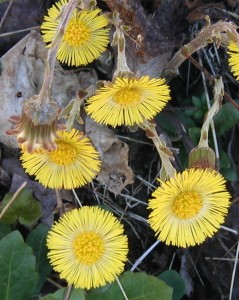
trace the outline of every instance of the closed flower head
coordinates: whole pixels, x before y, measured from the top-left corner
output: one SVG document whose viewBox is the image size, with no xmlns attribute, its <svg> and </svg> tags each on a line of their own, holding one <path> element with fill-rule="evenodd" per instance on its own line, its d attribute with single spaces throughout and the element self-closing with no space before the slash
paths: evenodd
<svg viewBox="0 0 239 300">
<path fill-rule="evenodd" d="M 79 11 L 75 9 L 67 25 L 57 53 L 57 58 L 60 62 L 65 63 L 70 66 L 75 66 L 86 65 L 88 64 L 97 58 L 106 50 L 109 40 L 108 34 L 110 29 L 104 27 L 108 25 L 108 20 L 104 15 L 100 14 L 101 10 L 97 9 L 90 11 Z M 60 22 L 60 13 L 63 6 L 68 3 L 68 0 L 60 0 L 48 10 L 48 16 L 45 16 L 44 21 L 41 27 L 43 39 L 46 43 L 51 43 L 57 31 L 57 28 Z"/>
<path fill-rule="evenodd" d="M 109 282 L 112 282 L 123 270 L 127 258 L 128 248 L 128 243 L 127 238 L 123 233 L 123 227 L 118 220 L 114 217 L 112 213 L 97 207 L 91 207 L 85 206 L 81 208 L 73 210 L 64 214 L 62 218 L 58 222 L 54 224 L 47 237 L 47 244 L 49 251 L 48 256 L 55 271 L 59 272 L 61 278 L 66 280 L 69 284 L 73 284 L 77 288 L 84 288 L 88 289 L 103 286 Z"/>
<path fill-rule="evenodd" d="M 95 95 L 88 100 L 88 105 L 86 108 L 87 113 L 97 122 L 115 127 L 119 125 L 125 125 L 129 126 L 138 125 L 144 122 L 144 120 L 151 120 L 156 114 L 162 110 L 170 98 L 169 93 L 169 88 L 165 83 L 165 79 L 156 79 L 154 78 L 150 79 L 149 76 L 145 76 L 138 79 L 136 78 L 124 78 L 116 77 L 113 83 L 106 83 L 104 87 L 97 91 Z"/>
<path fill-rule="evenodd" d="M 153 210 L 149 217 L 149 222 L 151 227 L 155 232 L 159 239 L 165 242 L 169 245 L 171 244 L 176 246 L 183 247 L 193 246 L 201 243 L 208 237 L 212 237 L 214 233 L 218 230 L 224 219 L 228 211 L 230 195 L 226 190 L 224 178 L 217 172 L 207 169 L 189 169 L 181 173 L 177 174 L 165 182 L 161 182 L 161 185 L 153 194 L 154 199 L 149 199 L 149 208 Z"/>
<path fill-rule="evenodd" d="M 99 153 L 95 149 L 88 138 L 82 135 L 79 131 L 73 129 L 69 132 L 65 131 L 58 131 L 55 141 L 57 148 L 52 151 L 48 151 L 42 148 L 38 148 L 34 152 L 30 153 L 23 150 L 21 157 L 23 167 L 25 168 L 26 172 L 31 175 L 35 175 L 37 180 L 45 187 L 60 189 L 73 189 L 82 186 L 91 181 L 98 174 L 100 167 Z"/>
</svg>

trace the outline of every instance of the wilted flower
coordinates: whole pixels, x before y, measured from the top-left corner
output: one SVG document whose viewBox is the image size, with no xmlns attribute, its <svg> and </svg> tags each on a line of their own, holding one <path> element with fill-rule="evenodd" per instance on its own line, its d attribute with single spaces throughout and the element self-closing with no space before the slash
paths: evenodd
<svg viewBox="0 0 239 300">
<path fill-rule="evenodd" d="M 38 96 L 34 96 L 26 101 L 23 106 L 22 115 L 20 116 L 13 116 L 8 119 L 15 125 L 15 128 L 6 131 L 6 134 L 11 135 L 17 135 L 17 142 L 21 144 L 21 148 L 22 148 L 29 152 L 33 152 L 36 147 L 41 146 L 45 149 L 50 151 L 56 148 L 55 139 L 56 135 L 56 131 L 64 128 L 64 126 L 58 123 L 58 115 L 60 110 L 57 104 L 54 99 L 49 99 L 49 102 L 42 105 L 38 105 L 37 100 Z"/>
</svg>

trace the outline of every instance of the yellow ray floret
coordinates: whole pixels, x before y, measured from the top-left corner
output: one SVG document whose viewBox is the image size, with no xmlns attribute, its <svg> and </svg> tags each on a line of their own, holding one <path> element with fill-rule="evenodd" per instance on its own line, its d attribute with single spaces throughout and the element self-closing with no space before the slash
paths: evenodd
<svg viewBox="0 0 239 300">
<path fill-rule="evenodd" d="M 105 28 L 108 24 L 108 20 L 104 15 L 100 14 L 101 10 L 97 9 L 90 11 L 79 11 L 75 9 L 67 25 L 61 42 L 57 54 L 57 59 L 63 63 L 65 63 L 70 66 L 76 66 L 85 65 L 91 62 L 100 56 L 105 51 L 109 41 L 109 28 Z M 61 0 L 51 7 L 48 11 L 48 16 L 44 16 L 44 21 L 41 26 L 41 30 L 43 35 L 43 40 L 47 43 L 51 43 L 56 33 L 60 20 L 60 13 L 63 6 L 68 3 L 68 0 Z"/>
<path fill-rule="evenodd" d="M 229 46 L 228 44 L 228 48 L 229 60 L 228 58 L 229 65 L 233 74 L 238 81 L 239 77 L 239 45 L 233 41 L 230 41 Z"/>
<path fill-rule="evenodd" d="M 91 207 L 85 206 L 81 208 L 73 210 L 64 214 L 62 218 L 58 222 L 54 224 L 47 237 L 47 244 L 49 251 L 48 256 L 55 271 L 59 272 L 61 278 L 66 280 L 69 284 L 73 284 L 77 288 L 84 288 L 88 289 L 103 286 L 107 283 L 114 281 L 116 277 L 122 272 L 127 258 L 128 248 L 128 242 L 127 238 L 123 233 L 123 227 L 118 220 L 114 217 L 112 213 L 97 207 Z"/>
<path fill-rule="evenodd" d="M 103 87 L 97 91 L 95 95 L 88 100 L 88 105 L 86 108 L 87 113 L 97 122 L 115 127 L 119 125 L 128 125 L 126 126 L 138 125 L 144 122 L 144 120 L 151 120 L 156 114 L 162 110 L 170 98 L 169 92 L 169 88 L 165 83 L 164 79 L 149 78 L 149 76 L 145 76 L 138 79 L 134 78 L 123 78 L 117 77 L 113 83 L 108 83 Z"/>
<path fill-rule="evenodd" d="M 27 173 L 31 175 L 35 175 L 37 180 L 46 187 L 61 189 L 59 188 L 68 189 L 76 188 L 82 186 L 91 181 L 98 174 L 100 167 L 99 153 L 95 149 L 88 138 L 82 135 L 79 131 L 73 129 L 69 132 L 65 131 L 57 131 L 57 137 L 55 141 L 57 149 L 50 151 L 40 148 L 31 153 L 23 150 L 21 156 L 22 164 Z"/>
<path fill-rule="evenodd" d="M 155 198 L 149 200 L 149 208 L 153 210 L 149 216 L 149 222 L 151 227 L 155 232 L 157 237 L 168 245 L 172 244 L 181 247 L 193 246 L 201 243 L 208 237 L 212 237 L 214 233 L 218 230 L 224 219 L 228 211 L 230 195 L 226 189 L 224 178 L 217 172 L 207 169 L 190 169 L 176 175 L 166 182 L 161 182 L 161 186 L 151 195 Z"/>
</svg>

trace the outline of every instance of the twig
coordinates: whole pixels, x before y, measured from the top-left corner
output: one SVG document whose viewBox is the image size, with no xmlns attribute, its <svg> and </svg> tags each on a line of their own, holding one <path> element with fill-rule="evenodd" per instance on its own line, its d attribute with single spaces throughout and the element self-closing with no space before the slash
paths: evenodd
<svg viewBox="0 0 239 300">
<path fill-rule="evenodd" d="M 27 185 L 27 181 L 23 182 L 22 184 L 14 194 L 12 197 L 12 198 L 7 204 L 2 211 L 0 215 L 0 221 L 1 219 L 8 209 L 12 204 L 15 200 L 19 194 L 25 187 Z"/>
<path fill-rule="evenodd" d="M 3 37 L 16 34 L 24 32 L 33 30 L 38 29 L 39 29 L 39 26 L 33 26 L 35 27 L 31 27 L 24 29 L 18 30 L 5 33 L 0 34 L 0 37 Z"/>
<path fill-rule="evenodd" d="M 0 23 L 0 28 L 1 28 L 4 21 L 13 3 L 13 0 L 9 0 L 8 6 L 4 14 Z"/>
<path fill-rule="evenodd" d="M 137 267 L 144 259 L 161 241 L 159 240 L 158 240 L 152 245 L 150 245 L 152 246 L 148 248 L 146 252 L 144 252 L 144 254 L 138 258 L 134 264 L 131 268 L 130 271 L 134 271 Z"/>
<path fill-rule="evenodd" d="M 72 289 L 72 285 L 68 285 L 65 292 L 63 300 L 68 300 L 70 297 L 71 291 Z"/>
<path fill-rule="evenodd" d="M 117 276 L 116 279 L 116 280 L 124 297 L 126 299 L 124 300 L 128 300 L 128 298 L 119 280 Z"/>
<path fill-rule="evenodd" d="M 221 226 L 221 229 L 223 229 L 236 235 L 238 235 L 238 232 L 236 230 L 229 228 L 225 226 Z"/>
<path fill-rule="evenodd" d="M 237 249 L 235 259 L 234 265 L 233 269 L 231 282 L 230 289 L 229 300 L 232 300 L 232 296 L 233 288 L 235 277 L 236 272 L 237 264 L 239 253 L 239 240 L 238 242 Z"/>
<path fill-rule="evenodd" d="M 77 195 L 74 189 L 72 189 L 72 191 L 80 207 L 82 207 L 82 204 Z"/>
</svg>

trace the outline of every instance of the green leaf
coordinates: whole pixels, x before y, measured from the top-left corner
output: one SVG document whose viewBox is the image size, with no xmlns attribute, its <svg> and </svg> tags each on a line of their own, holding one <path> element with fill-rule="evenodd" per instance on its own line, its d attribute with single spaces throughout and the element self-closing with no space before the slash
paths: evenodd
<svg viewBox="0 0 239 300">
<path fill-rule="evenodd" d="M 142 272 L 138 273 L 134 273 L 130 271 L 123 274 L 119 279 L 122 286 L 129 300 L 137 299 L 144 300 L 171 300 L 172 298 L 173 289 L 166 284 L 161 280 L 154 276 L 148 275 Z M 86 300 L 121 300 L 125 299 L 119 286 L 116 280 L 115 282 L 104 287 L 93 291 L 86 295 Z"/>
<path fill-rule="evenodd" d="M 230 167 L 232 168 L 225 168 L 227 169 L 222 168 L 220 169 L 220 173 L 224 176 L 226 180 L 233 182 L 234 181 L 238 181 L 239 179 L 239 175 L 237 171 L 234 167 Z"/>
<path fill-rule="evenodd" d="M 158 114 L 155 119 L 157 123 L 159 123 L 162 128 L 168 132 L 170 134 L 175 134 L 175 129 L 174 124 L 171 123 L 173 122 L 170 122 L 167 116 L 162 112 L 163 113 Z"/>
<path fill-rule="evenodd" d="M 41 298 L 41 300 L 60 300 L 64 299 L 64 295 L 66 291 L 66 288 L 64 288 L 57 290 L 55 293 L 51 294 L 49 294 Z M 69 300 L 83 300 L 87 299 L 85 297 L 84 290 L 80 289 L 75 289 L 74 287 L 71 291 L 70 295 Z"/>
<path fill-rule="evenodd" d="M 0 300 L 11 300 L 15 299 L 20 300 L 25 300 L 33 295 L 38 278 L 38 275 L 35 270 L 36 259 L 32 252 L 32 249 L 24 242 L 22 237 L 19 231 L 13 231 L 8 235 L 0 241 Z"/>
<path fill-rule="evenodd" d="M 35 293 L 39 293 L 46 280 L 47 277 L 51 271 L 51 267 L 49 263 L 47 258 L 47 254 L 48 250 L 46 246 L 46 239 L 49 228 L 49 227 L 43 224 L 39 224 L 35 229 L 31 231 L 26 240 L 27 243 L 31 246 L 36 257 L 36 270 L 39 274 L 39 278 Z"/>
<path fill-rule="evenodd" d="M 0 0 L 0 4 L 1 3 L 8 1 L 9 0 Z"/>
<path fill-rule="evenodd" d="M 30 226 L 32 225 L 40 218 L 41 214 L 41 207 L 39 202 L 33 197 L 31 192 L 27 189 L 23 189 L 8 209 L 4 215 L 1 220 L 2 223 L 10 224 L 14 224 L 17 220 L 23 225 Z M 13 194 L 6 194 L 1 204 L 0 205 L 0 212 L 3 210 L 6 205 L 12 198 Z"/>
<path fill-rule="evenodd" d="M 230 161 L 228 156 L 226 152 L 221 149 L 219 154 L 220 160 L 220 168 L 230 168 Z"/>
<path fill-rule="evenodd" d="M 173 295 L 172 300 L 180 300 L 182 297 L 184 295 L 186 286 L 184 281 L 177 272 L 173 270 L 168 270 L 170 271 L 166 271 L 160 274 L 158 277 L 159 278 L 165 282 L 167 284 L 173 288 Z"/>
<path fill-rule="evenodd" d="M 203 104 L 201 99 L 197 97 L 193 96 L 192 97 L 192 102 L 194 106 L 198 108 L 202 107 L 202 103 Z"/>
<path fill-rule="evenodd" d="M 186 128 L 188 128 L 196 126 L 196 124 L 194 120 L 184 112 L 183 112 L 179 110 L 175 110 L 175 113 L 178 117 L 185 127 Z"/>
<path fill-rule="evenodd" d="M 0 240 L 4 237 L 11 232 L 11 226 L 7 224 L 0 223 Z"/>
<path fill-rule="evenodd" d="M 225 133 L 236 125 L 239 119 L 239 111 L 233 107 L 231 103 L 227 103 L 223 105 L 217 114 L 214 118 L 214 123 L 216 130 L 217 137 L 218 136 L 222 135 Z"/>
<path fill-rule="evenodd" d="M 196 127 L 191 127 L 193 128 L 189 128 L 188 131 L 189 135 L 193 142 L 195 146 L 199 144 L 198 143 L 200 139 L 201 132 L 200 128 Z"/>
<path fill-rule="evenodd" d="M 204 112 L 201 110 L 196 110 L 193 115 L 195 119 L 200 119 L 204 116 Z"/>
</svg>

